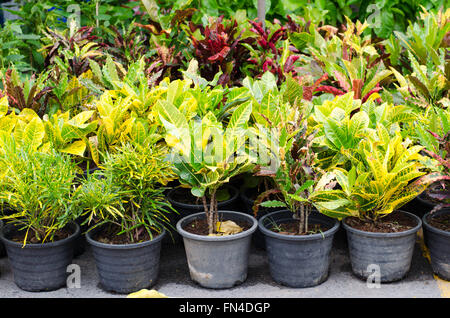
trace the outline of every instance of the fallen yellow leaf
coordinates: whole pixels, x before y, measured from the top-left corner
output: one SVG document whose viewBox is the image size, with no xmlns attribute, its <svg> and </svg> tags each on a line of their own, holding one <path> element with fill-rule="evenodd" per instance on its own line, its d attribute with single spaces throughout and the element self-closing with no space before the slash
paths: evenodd
<svg viewBox="0 0 450 318">
<path fill-rule="evenodd" d="M 231 221 L 227 221 L 223 222 L 217 222 L 216 225 L 216 232 L 217 232 L 223 235 L 228 235 L 235 234 L 239 233 L 243 231 L 243 228 L 236 224 L 235 222 Z"/>
<path fill-rule="evenodd" d="M 142 289 L 138 291 L 130 294 L 126 297 L 129 298 L 168 298 L 167 296 L 155 290 L 152 290 Z"/>
</svg>

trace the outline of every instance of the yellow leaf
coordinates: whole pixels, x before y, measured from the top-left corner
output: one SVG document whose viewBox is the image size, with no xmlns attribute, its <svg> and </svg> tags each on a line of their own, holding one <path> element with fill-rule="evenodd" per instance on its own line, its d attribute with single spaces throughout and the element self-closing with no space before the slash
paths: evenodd
<svg viewBox="0 0 450 318">
<path fill-rule="evenodd" d="M 0 117 L 3 117 L 7 113 L 9 105 L 8 102 L 7 96 L 5 96 L 0 99 Z"/>
<path fill-rule="evenodd" d="M 4 117 L 0 117 L 0 130 L 7 132 L 7 133 L 11 133 L 13 130 L 17 121 L 16 117 L 14 116 L 8 116 Z"/>
<path fill-rule="evenodd" d="M 239 233 L 243 231 L 243 228 L 238 225 L 234 222 L 229 220 L 230 221 L 221 222 L 217 222 L 216 225 L 216 232 L 218 232 L 224 235 L 228 235 L 235 234 Z"/>
<path fill-rule="evenodd" d="M 84 127 L 88 125 L 82 125 L 90 118 L 91 118 L 94 113 L 94 111 L 84 111 L 80 113 L 72 118 L 73 119 L 68 120 L 69 124 L 82 128 L 86 128 Z"/>
<path fill-rule="evenodd" d="M 29 122 L 34 119 L 34 118 L 39 117 L 36 113 L 35 111 L 34 111 L 30 108 L 24 108 L 20 113 L 18 116 L 20 119 L 28 123 Z"/>
<path fill-rule="evenodd" d="M 127 298 L 168 298 L 167 296 L 155 290 L 152 290 L 142 289 L 137 292 L 132 293 L 127 296 Z"/>
<path fill-rule="evenodd" d="M 40 146 L 45 135 L 45 130 L 44 125 L 42 121 L 39 117 L 34 117 L 26 126 L 23 132 L 23 141 L 25 145 L 28 145 L 32 147 L 32 149 L 36 149 Z"/>
<path fill-rule="evenodd" d="M 86 149 L 86 145 L 84 141 L 80 140 L 78 140 L 60 150 L 62 152 L 80 156 L 83 156 Z"/>
</svg>

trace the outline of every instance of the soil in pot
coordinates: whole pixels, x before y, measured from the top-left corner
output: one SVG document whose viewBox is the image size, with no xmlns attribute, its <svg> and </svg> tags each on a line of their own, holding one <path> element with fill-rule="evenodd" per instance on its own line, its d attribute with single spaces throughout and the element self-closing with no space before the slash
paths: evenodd
<svg viewBox="0 0 450 318">
<path fill-rule="evenodd" d="M 203 235 L 207 236 L 209 234 L 207 221 L 204 219 L 196 219 L 191 222 L 187 224 L 183 227 L 184 230 L 190 233 L 198 235 Z M 246 231 L 247 230 L 252 226 L 245 222 L 241 221 L 235 221 L 236 224 L 242 228 L 242 232 Z M 225 220 L 220 220 L 223 221 L 227 221 Z"/>
<path fill-rule="evenodd" d="M 295 220 L 296 221 L 282 223 L 277 225 L 274 225 L 270 230 L 279 234 L 290 235 L 309 235 L 321 233 L 326 231 L 330 229 L 330 227 L 323 224 L 317 223 L 309 224 L 308 227 L 308 232 L 305 232 L 299 233 L 298 229 L 299 227 L 299 221 Z"/>
<path fill-rule="evenodd" d="M 143 228 L 140 229 L 138 238 L 136 240 L 132 241 L 129 233 L 123 233 L 119 235 L 117 233 L 121 230 L 119 226 L 115 225 L 111 225 L 104 228 L 98 232 L 93 235 L 93 239 L 101 243 L 108 244 L 133 244 L 147 241 L 151 240 L 159 234 L 152 230 L 152 236 Z"/>
<path fill-rule="evenodd" d="M 39 244 L 43 243 L 36 237 L 35 232 L 29 231 L 27 236 L 26 231 L 19 231 L 19 229 L 15 228 L 9 233 L 9 234 L 7 238 L 11 240 L 12 241 L 19 243 L 23 243 L 26 236 L 26 243 L 29 244 Z M 69 237 L 69 236 L 73 234 L 73 231 L 67 227 L 64 228 L 57 231 L 56 232 L 53 238 L 53 242 L 59 241 Z"/>
<path fill-rule="evenodd" d="M 345 220 L 346 224 L 350 226 L 355 229 L 367 232 L 382 233 L 389 233 L 402 232 L 413 228 L 418 224 L 415 220 L 410 217 L 406 215 L 394 212 L 376 221 L 361 219 L 354 217 L 350 217 Z"/>
</svg>

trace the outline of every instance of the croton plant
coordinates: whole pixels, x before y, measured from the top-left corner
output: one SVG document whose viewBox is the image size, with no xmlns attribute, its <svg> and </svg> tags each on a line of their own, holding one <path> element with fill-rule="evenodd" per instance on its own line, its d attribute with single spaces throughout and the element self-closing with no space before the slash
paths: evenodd
<svg viewBox="0 0 450 318">
<path fill-rule="evenodd" d="M 270 193 L 279 193 L 284 200 L 270 200 L 260 205 L 284 207 L 297 214 L 300 221 L 298 233 L 308 232 L 307 217 L 313 207 L 333 217 L 357 216 L 378 220 L 417 196 L 433 183 L 441 186 L 438 192 L 433 185 L 427 193 L 441 207 L 449 205 L 449 93 L 450 83 L 449 24 L 450 9 L 423 11 L 420 20 L 385 37 L 367 21 L 359 21 L 353 16 L 332 19 L 316 6 L 320 3 L 306 5 L 301 16 L 291 12 L 286 17 L 281 1 L 271 8 L 270 19 L 261 22 L 250 12 L 239 10 L 232 16 L 216 7 L 213 15 L 201 5 L 195 8 L 190 1 L 152 1 L 153 6 L 124 7 L 126 13 L 135 12 L 123 23 L 108 27 L 99 25 L 108 18 L 102 14 L 89 18 L 83 26 L 43 25 L 45 21 L 55 21 L 55 12 L 48 10 L 49 19 L 39 20 L 38 34 L 25 34 L 32 26 L 30 21 L 21 19 L 0 30 L 0 44 L 6 58 L 1 57 L 0 118 L 1 149 L 11 137 L 17 145 L 39 153 L 62 153 L 78 163 L 94 163 L 99 167 L 127 144 L 142 146 L 155 137 L 158 145 L 169 147 L 179 181 L 204 202 L 210 233 L 214 234 L 217 221 L 217 190 L 233 177 L 258 167 L 257 174 L 271 178 L 275 187 Z M 270 157 L 275 166 L 261 164 Z M 26 58 L 33 67 L 23 68 Z M 16 45 L 18 40 L 31 45 Z M 278 144 L 279 148 L 271 148 L 270 143 Z M 332 20 L 340 23 L 327 25 Z M 274 8 L 282 10 L 275 15 Z"/>
</svg>

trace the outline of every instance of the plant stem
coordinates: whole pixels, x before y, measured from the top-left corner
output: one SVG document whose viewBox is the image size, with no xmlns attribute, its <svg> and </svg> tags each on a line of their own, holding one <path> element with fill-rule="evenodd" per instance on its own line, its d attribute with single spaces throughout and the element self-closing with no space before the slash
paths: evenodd
<svg viewBox="0 0 450 318">
<path fill-rule="evenodd" d="M 216 194 L 216 190 L 214 189 L 211 194 L 210 208 L 212 213 L 211 212 L 212 222 L 212 228 L 209 229 L 210 234 L 214 233 L 216 232 L 215 228 L 218 221 L 217 203 Z"/>
<path fill-rule="evenodd" d="M 205 194 L 202 198 L 206 216 L 208 227 L 208 233 L 210 234 L 214 233 L 212 231 L 213 228 L 212 225 L 213 221 L 212 216 L 212 206 L 211 202 L 208 209 L 208 206 L 206 196 Z"/>
<path fill-rule="evenodd" d="M 305 223 L 304 228 L 304 232 L 307 233 L 308 233 L 308 218 L 311 211 L 311 207 L 308 205 L 306 205 Z"/>
<path fill-rule="evenodd" d="M 300 234 L 303 233 L 304 229 L 305 217 L 305 206 L 302 204 L 300 204 L 300 217 L 298 233 Z"/>
</svg>

